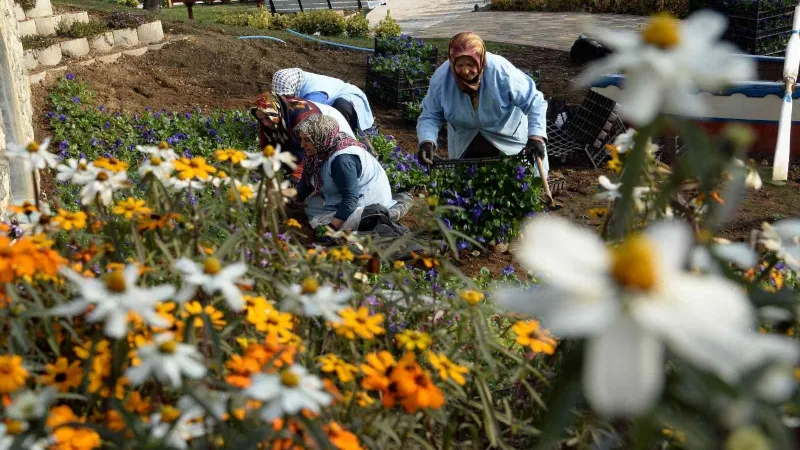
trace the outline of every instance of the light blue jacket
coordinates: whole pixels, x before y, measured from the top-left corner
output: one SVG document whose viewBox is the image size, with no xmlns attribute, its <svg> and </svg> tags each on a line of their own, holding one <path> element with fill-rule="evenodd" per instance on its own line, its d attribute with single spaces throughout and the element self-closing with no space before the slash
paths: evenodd
<svg viewBox="0 0 800 450">
<path fill-rule="evenodd" d="M 505 155 L 517 155 L 525 146 L 529 136 L 539 136 L 546 138 L 546 117 L 547 103 L 541 92 L 537 90 L 534 81 L 503 57 L 487 52 L 487 64 L 481 79 L 478 111 L 474 110 L 469 95 L 463 92 L 456 83 L 448 61 L 443 64 L 434 72 L 427 94 L 422 103 L 422 111 L 417 124 L 418 144 L 429 141 L 436 145 L 439 131 L 444 124 L 448 123 L 448 159 L 459 159 L 479 132 Z"/>
<path fill-rule="evenodd" d="M 316 92 L 323 92 L 328 95 L 327 105 L 332 105 L 336 99 L 341 98 L 351 102 L 358 117 L 360 130 L 367 130 L 374 125 L 374 118 L 367 98 L 363 91 L 357 87 L 341 80 L 323 75 L 304 72 L 304 82 L 296 94 L 299 97 L 303 98 L 307 95 Z"/>
<path fill-rule="evenodd" d="M 344 154 L 354 154 L 360 158 L 362 173 L 358 180 L 357 191 L 359 197 L 357 207 L 364 207 L 378 203 L 390 209 L 396 203 L 393 199 L 391 188 L 386 172 L 376 158 L 360 147 L 353 146 L 336 152 L 332 157 L 328 159 L 321 169 L 323 186 L 320 192 L 325 202 L 321 205 L 307 202 L 306 207 L 306 213 L 310 218 L 319 215 L 336 211 L 342 199 L 332 175 L 331 165 L 335 158 Z"/>
</svg>

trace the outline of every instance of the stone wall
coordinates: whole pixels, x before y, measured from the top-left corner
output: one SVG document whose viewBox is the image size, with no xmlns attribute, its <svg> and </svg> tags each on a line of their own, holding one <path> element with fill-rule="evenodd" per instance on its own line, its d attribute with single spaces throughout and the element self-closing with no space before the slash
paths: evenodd
<svg viewBox="0 0 800 450">
<path fill-rule="evenodd" d="M 0 153 L 0 211 L 4 211 L 9 201 L 16 203 L 34 197 L 30 169 L 17 160 L 7 162 L 5 149 L 8 142 L 26 143 L 34 139 L 32 120 L 31 92 L 23 60 L 23 51 L 19 36 L 17 21 L 14 11 L 14 0 L 0 0 L 0 81 Z"/>
</svg>

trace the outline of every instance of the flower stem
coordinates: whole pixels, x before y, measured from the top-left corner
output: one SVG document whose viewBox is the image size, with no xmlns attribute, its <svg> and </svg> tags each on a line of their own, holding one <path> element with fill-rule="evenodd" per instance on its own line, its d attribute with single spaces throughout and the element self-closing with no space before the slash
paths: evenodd
<svg viewBox="0 0 800 450">
<path fill-rule="evenodd" d="M 35 204 L 38 211 L 40 207 L 40 191 L 38 178 L 37 174 L 37 170 L 35 167 L 32 171 L 32 175 L 34 192 Z"/>
</svg>

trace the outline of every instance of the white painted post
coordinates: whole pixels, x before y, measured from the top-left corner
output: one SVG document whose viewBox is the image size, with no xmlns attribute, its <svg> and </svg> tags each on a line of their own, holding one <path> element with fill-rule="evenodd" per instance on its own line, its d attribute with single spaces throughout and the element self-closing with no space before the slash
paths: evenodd
<svg viewBox="0 0 800 450">
<path fill-rule="evenodd" d="M 6 147 L 8 142 L 20 143 L 24 144 L 33 140 L 31 92 L 25 67 L 23 50 L 19 35 L 13 0 L 0 0 L 0 81 L 0 131 L 0 202 L 0 212 L 4 211 L 10 201 L 16 203 L 33 198 L 33 186 L 30 169 L 28 164 L 16 159 L 9 162 L 6 156 Z"/>
<path fill-rule="evenodd" d="M 782 104 L 777 137 L 772 176 L 773 181 L 786 181 L 788 177 L 788 172 L 790 156 L 790 145 L 792 121 L 792 96 L 798 76 L 798 70 L 800 66 L 800 26 L 800 4 L 795 8 L 793 30 L 786 50 L 783 76 L 786 88 Z"/>
</svg>

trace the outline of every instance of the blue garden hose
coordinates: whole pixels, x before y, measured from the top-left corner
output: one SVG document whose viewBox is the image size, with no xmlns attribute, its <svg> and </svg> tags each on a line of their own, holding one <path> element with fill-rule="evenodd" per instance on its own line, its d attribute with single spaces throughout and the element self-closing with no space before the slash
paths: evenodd
<svg viewBox="0 0 800 450">
<path fill-rule="evenodd" d="M 276 37 L 259 35 L 257 36 L 239 36 L 238 39 L 265 39 L 279 42 L 285 44 L 286 44 L 286 42 Z"/>
<path fill-rule="evenodd" d="M 359 47 L 343 44 L 336 43 L 322 40 L 309 36 L 302 34 L 291 29 L 287 29 L 286 31 L 295 36 L 312 41 L 323 44 L 350 50 L 368 52 L 373 53 L 374 49 Z"/>
</svg>

